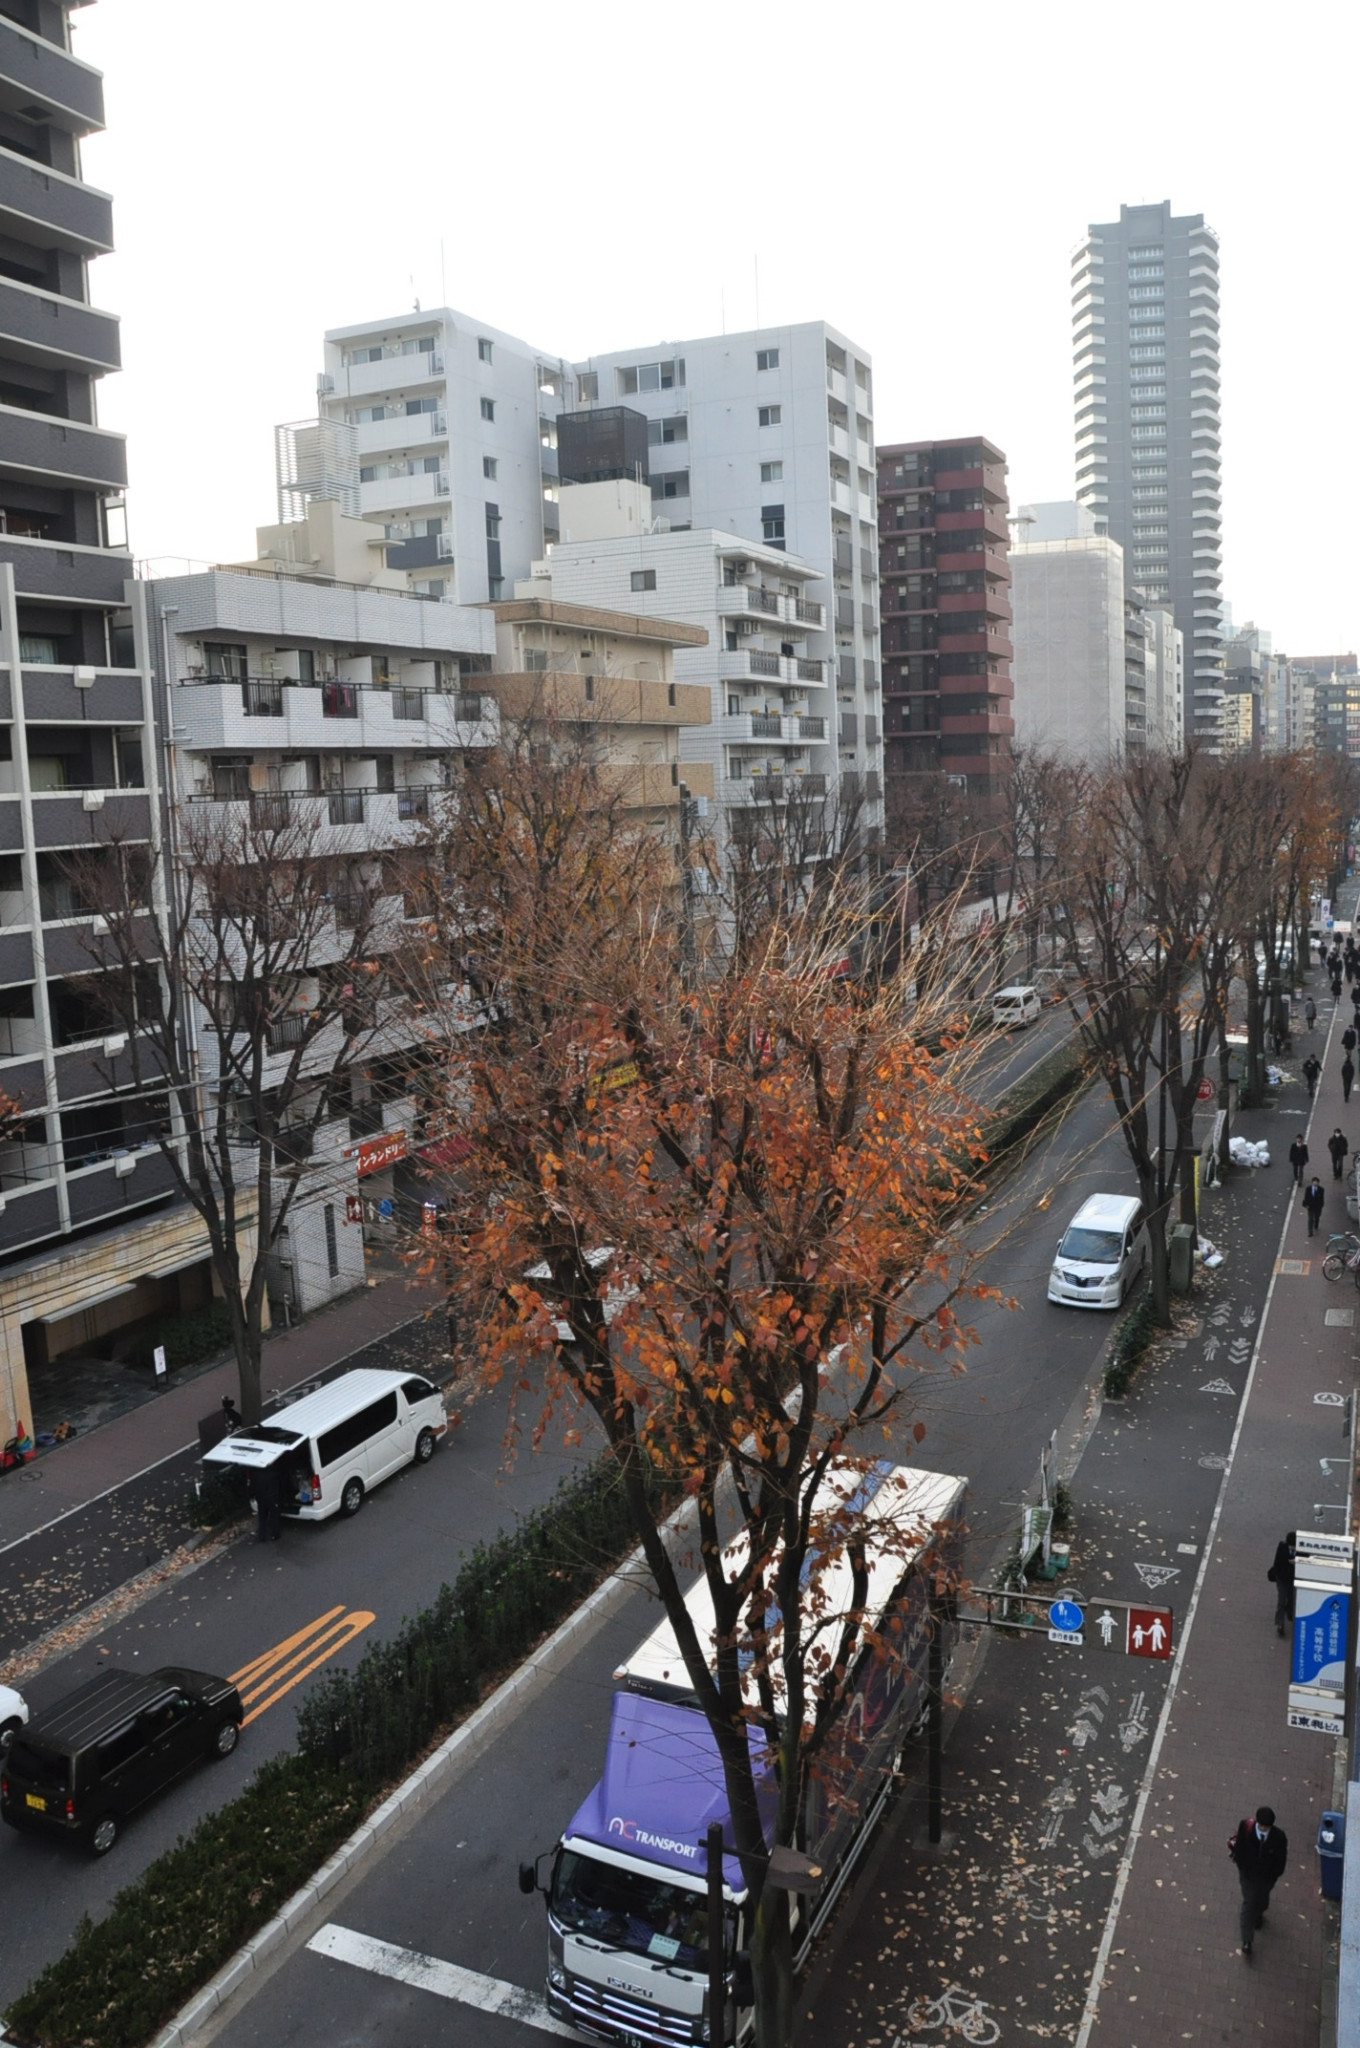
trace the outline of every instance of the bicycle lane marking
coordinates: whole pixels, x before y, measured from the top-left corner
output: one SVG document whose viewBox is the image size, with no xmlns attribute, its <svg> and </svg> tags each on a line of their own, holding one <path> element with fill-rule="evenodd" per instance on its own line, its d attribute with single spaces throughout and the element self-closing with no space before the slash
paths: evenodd
<svg viewBox="0 0 1360 2048">
<path fill-rule="evenodd" d="M 345 1647 L 376 1620 L 373 1611 L 347 1609 L 342 1602 L 230 1675 L 247 1709 L 242 1725 L 247 1726 L 321 1665 Z"/>
<path fill-rule="evenodd" d="M 1293 1212 L 1292 1199 L 1286 1206 L 1277 1256 L 1267 1288 L 1225 1468 L 1187 1610 L 1142 1781 L 1131 1827 L 1127 1836 L 1090 1981 L 1083 2016 L 1072 2048 L 1088 2048 L 1134 1857 L 1153 1788 L 1159 1759 L 1177 1692 L 1228 1489 L 1229 1478 L 1250 1403 L 1263 1340 Z"/>
</svg>

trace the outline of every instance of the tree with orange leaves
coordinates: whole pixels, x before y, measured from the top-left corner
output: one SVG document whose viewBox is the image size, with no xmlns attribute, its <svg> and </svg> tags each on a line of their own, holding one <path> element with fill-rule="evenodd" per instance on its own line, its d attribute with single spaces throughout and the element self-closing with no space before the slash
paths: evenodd
<svg viewBox="0 0 1360 2048">
<path fill-rule="evenodd" d="M 924 1435 L 913 1396 L 930 1366 L 962 1367 L 961 1303 L 982 1289 L 950 1225 L 982 1157 L 977 1112 L 961 1088 L 950 1035 L 935 1058 L 942 1020 L 909 1014 L 897 986 L 856 987 L 836 970 L 850 949 L 858 903 L 778 906 L 754 943 L 748 918 L 739 955 L 721 950 L 717 918 L 696 966 L 684 954 L 675 916 L 675 854 L 652 833 L 634 828 L 585 759 L 547 755 L 541 742 L 474 764 L 425 848 L 427 925 L 421 1015 L 447 1018 L 449 988 L 480 1028 L 447 1032 L 448 1116 L 467 1149 L 450 1215 L 448 1286 L 459 1302 L 481 1383 L 523 1385 L 526 1350 L 550 1358 L 541 1432 L 555 1407 L 594 1412 L 620 1476 L 645 1557 L 722 1760 L 737 1852 L 755 1909 L 752 1962 L 760 2048 L 783 2048 L 792 2027 L 792 1953 L 786 1894 L 764 1885 L 769 1852 L 758 1806 L 749 1732 L 778 1767 L 777 1845 L 790 1845 L 861 1650 L 873 1642 L 858 1525 L 828 1475 L 908 1453 Z M 714 1644 L 700 1641 L 645 1478 L 660 1472 L 689 1499 L 716 1624 Z M 823 1580 L 848 1557 L 857 1591 L 849 1611 L 826 1614 Z M 739 1564 L 724 1549 L 734 1532 L 745 1535 Z M 901 1530 L 904 1558 L 921 1532 Z"/>
</svg>

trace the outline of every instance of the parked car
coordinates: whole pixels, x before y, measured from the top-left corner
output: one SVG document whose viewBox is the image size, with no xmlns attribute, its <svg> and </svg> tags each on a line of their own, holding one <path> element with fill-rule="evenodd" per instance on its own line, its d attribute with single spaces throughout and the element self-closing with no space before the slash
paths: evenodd
<svg viewBox="0 0 1360 2048">
<path fill-rule="evenodd" d="M 1034 986 L 1015 984 L 997 991 L 991 998 L 992 1023 L 995 1027 L 1008 1030 L 1026 1026 L 1038 1020 L 1041 1008 L 1039 996 Z"/>
<path fill-rule="evenodd" d="M 12 1688 L 0 1684 L 0 1760 L 6 1754 L 14 1737 L 29 1721 L 29 1710 L 22 1696 Z"/>
<path fill-rule="evenodd" d="M 244 1711 L 238 1689 L 229 1680 L 186 1668 L 164 1667 L 148 1674 L 113 1669 L 105 1671 L 32 1720 L 14 1735 L 0 1770 L 0 1819 L 17 1828 L 81 1838 L 97 1856 L 111 1850 L 127 1818 L 199 1762 L 230 1756 L 237 1744 Z"/>
<path fill-rule="evenodd" d="M 1141 1205 L 1137 1198 L 1095 1193 L 1082 1204 L 1059 1243 L 1048 1281 L 1047 1298 L 1052 1303 L 1081 1307 L 1118 1308 L 1148 1263 L 1148 1235 Z"/>
</svg>

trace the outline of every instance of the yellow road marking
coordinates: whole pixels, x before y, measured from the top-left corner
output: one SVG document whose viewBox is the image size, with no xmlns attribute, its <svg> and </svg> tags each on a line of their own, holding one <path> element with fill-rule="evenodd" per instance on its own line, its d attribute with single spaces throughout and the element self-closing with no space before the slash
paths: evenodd
<svg viewBox="0 0 1360 2048">
<path fill-rule="evenodd" d="M 323 1613 L 312 1622 L 230 1675 L 248 1709 L 241 1726 L 245 1727 L 373 1623 L 376 1614 L 367 1610 L 347 1610 L 342 1603 Z"/>
</svg>

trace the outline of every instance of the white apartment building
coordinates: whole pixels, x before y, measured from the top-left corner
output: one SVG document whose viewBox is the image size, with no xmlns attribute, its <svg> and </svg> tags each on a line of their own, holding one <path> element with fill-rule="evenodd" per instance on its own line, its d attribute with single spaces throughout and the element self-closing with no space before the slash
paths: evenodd
<svg viewBox="0 0 1360 2048">
<path fill-rule="evenodd" d="M 1184 746 L 1184 637 L 1169 609 L 1153 605 L 1144 611 L 1146 638 L 1146 705 L 1148 746 L 1176 752 Z"/>
<path fill-rule="evenodd" d="M 630 435 L 628 463 L 612 474 L 635 476 L 645 455 L 653 518 L 675 529 L 708 529 L 798 557 L 818 579 L 824 619 L 792 656 L 822 663 L 822 681 L 808 684 L 807 713 L 836 735 L 824 770 L 833 786 L 842 772 L 863 776 L 866 825 L 882 829 L 882 777 L 877 516 L 871 359 L 823 321 L 606 353 L 575 364 L 446 308 L 329 331 L 318 395 L 322 416 L 354 425 L 359 439 L 361 511 L 382 518 L 403 552 L 389 558 L 435 593 L 469 604 L 503 598 L 562 535 L 558 420 L 564 415 L 627 413 L 645 422 L 645 445 Z"/>
<path fill-rule="evenodd" d="M 625 501 L 622 532 L 584 540 L 563 540 L 516 585 L 516 595 L 684 622 L 704 629 L 705 644 L 675 647 L 676 682 L 702 686 L 712 710 L 710 723 L 685 728 L 685 759 L 705 765 L 718 806 L 718 836 L 728 829 L 731 812 L 795 797 L 825 799 L 835 787 L 839 731 L 822 707 L 830 698 L 827 658 L 806 650 L 826 633 L 825 604 L 807 594 L 823 581 L 811 566 L 783 550 L 753 543 L 734 533 L 694 527 L 667 533 L 634 532 Z M 600 517 L 577 510 L 587 500 L 645 494 L 647 485 L 605 483 L 563 488 L 563 531 L 604 524 Z"/>
<path fill-rule="evenodd" d="M 1123 554 L 1117 542 L 1095 531 L 1094 517 L 1077 503 L 1021 506 L 1013 518 L 1012 572 L 1014 714 L 1017 744 L 1054 752 L 1098 766 L 1123 757 L 1126 741 L 1126 653 Z"/>
<path fill-rule="evenodd" d="M 262 561 L 147 583 L 159 683 L 173 712 L 173 808 L 184 821 L 201 807 L 265 808 L 264 823 L 290 818 L 315 822 L 314 849 L 333 864 L 335 950 L 317 968 L 341 958 L 361 900 L 373 903 L 376 943 L 399 936 L 406 910 L 394 855 L 414 838 L 462 752 L 494 743 L 497 714 L 488 686 L 496 642 L 493 614 L 391 588 L 337 582 L 324 542 L 339 529 L 339 560 L 361 558 L 368 537 L 357 521 L 336 521 L 332 504 L 309 507 L 309 536 L 261 528 Z M 423 1053 L 398 1003 L 391 1004 L 355 1065 L 346 1110 L 317 1129 L 270 1293 L 303 1312 L 363 1282 L 365 1236 L 382 1231 L 401 1196 L 419 1201 L 424 1179 L 407 1179 L 421 1142 L 409 1080 Z M 283 1071 L 293 1044 L 287 1015 L 279 1021 L 267 1058 Z M 316 1046 L 320 1073 L 328 1072 L 334 1053 L 323 1033 Z"/>
</svg>

